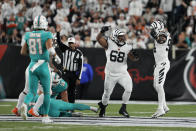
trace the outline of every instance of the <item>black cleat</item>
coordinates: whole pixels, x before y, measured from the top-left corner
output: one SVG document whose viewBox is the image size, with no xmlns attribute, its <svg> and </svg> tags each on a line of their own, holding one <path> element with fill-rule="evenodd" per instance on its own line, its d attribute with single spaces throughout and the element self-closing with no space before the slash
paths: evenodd
<svg viewBox="0 0 196 131">
<path fill-rule="evenodd" d="M 100 110 L 99 115 L 99 117 L 104 117 L 105 116 L 105 112 L 107 105 L 103 105 L 102 101 L 101 103 L 100 101 L 98 104 Z"/>
<path fill-rule="evenodd" d="M 124 117 L 129 118 L 130 117 L 127 111 L 126 110 L 126 104 L 122 104 L 122 106 L 119 111 L 119 114 L 123 115 Z"/>
</svg>

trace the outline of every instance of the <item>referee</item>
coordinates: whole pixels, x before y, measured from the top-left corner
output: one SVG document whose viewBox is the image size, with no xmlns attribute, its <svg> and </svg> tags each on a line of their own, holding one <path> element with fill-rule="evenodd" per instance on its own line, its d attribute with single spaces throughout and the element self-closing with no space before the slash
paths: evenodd
<svg viewBox="0 0 196 131">
<path fill-rule="evenodd" d="M 57 42 L 59 47 L 62 52 L 63 60 L 62 59 L 63 68 L 62 77 L 68 84 L 68 99 L 70 103 L 75 103 L 75 90 L 76 86 L 80 84 L 81 77 L 83 65 L 83 56 L 82 52 L 78 49 L 77 50 L 77 46 L 75 42 L 75 38 L 73 37 L 69 37 L 68 40 L 68 46 L 64 44 L 61 42 L 60 33 L 60 27 L 57 26 Z"/>
</svg>

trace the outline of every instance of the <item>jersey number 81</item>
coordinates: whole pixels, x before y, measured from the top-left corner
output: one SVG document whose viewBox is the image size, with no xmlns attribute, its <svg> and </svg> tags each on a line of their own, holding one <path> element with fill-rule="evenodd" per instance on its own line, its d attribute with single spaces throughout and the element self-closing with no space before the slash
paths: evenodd
<svg viewBox="0 0 196 131">
<path fill-rule="evenodd" d="M 40 54 L 42 54 L 42 50 L 41 39 L 29 39 L 29 48 L 30 54 L 34 54 L 33 55 L 37 54 L 36 44 L 37 45 L 38 44 L 39 55 Z"/>
</svg>

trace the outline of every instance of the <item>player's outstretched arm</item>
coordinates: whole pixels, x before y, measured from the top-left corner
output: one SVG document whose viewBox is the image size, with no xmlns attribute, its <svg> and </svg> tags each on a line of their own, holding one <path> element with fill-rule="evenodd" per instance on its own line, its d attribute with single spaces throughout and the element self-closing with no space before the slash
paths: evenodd
<svg viewBox="0 0 196 131">
<path fill-rule="evenodd" d="M 109 26 L 103 26 L 100 32 L 97 36 L 96 38 L 100 45 L 105 49 L 109 48 L 108 47 L 108 45 L 107 41 L 104 36 L 104 33 L 109 30 Z"/>
<path fill-rule="evenodd" d="M 22 56 L 23 55 L 28 55 L 28 51 L 27 44 L 26 42 L 22 47 L 20 52 Z"/>
</svg>

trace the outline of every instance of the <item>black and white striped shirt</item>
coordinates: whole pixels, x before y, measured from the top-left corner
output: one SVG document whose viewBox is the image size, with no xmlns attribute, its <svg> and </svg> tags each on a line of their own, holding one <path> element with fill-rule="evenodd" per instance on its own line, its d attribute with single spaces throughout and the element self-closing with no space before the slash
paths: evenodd
<svg viewBox="0 0 196 131">
<path fill-rule="evenodd" d="M 57 42 L 61 51 L 62 51 L 63 58 L 62 62 L 64 70 L 67 71 L 72 71 L 76 72 L 77 71 L 79 72 L 78 77 L 78 79 L 81 79 L 82 70 L 83 66 L 83 56 L 82 52 L 78 49 L 73 50 L 69 47 L 62 43 L 60 39 L 60 34 L 61 33 L 57 32 Z"/>
</svg>

